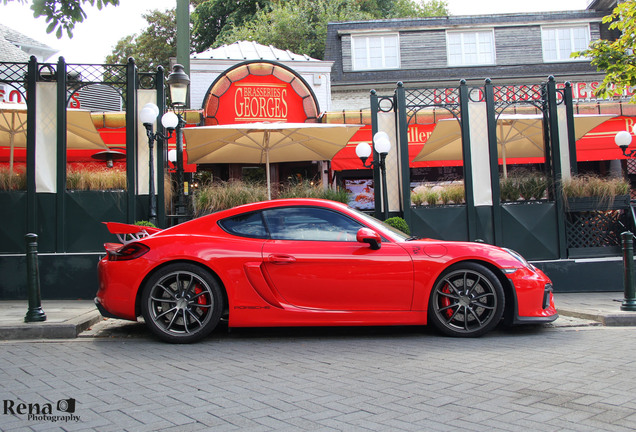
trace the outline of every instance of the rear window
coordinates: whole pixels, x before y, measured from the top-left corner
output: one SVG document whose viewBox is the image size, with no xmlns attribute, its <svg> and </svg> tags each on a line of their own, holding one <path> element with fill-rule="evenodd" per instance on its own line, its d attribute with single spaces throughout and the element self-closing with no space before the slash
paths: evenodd
<svg viewBox="0 0 636 432">
<path fill-rule="evenodd" d="M 254 213 L 241 214 L 218 221 L 221 228 L 230 233 L 239 236 L 257 238 L 268 238 L 268 235 L 264 225 L 261 212 L 252 212 Z"/>
</svg>

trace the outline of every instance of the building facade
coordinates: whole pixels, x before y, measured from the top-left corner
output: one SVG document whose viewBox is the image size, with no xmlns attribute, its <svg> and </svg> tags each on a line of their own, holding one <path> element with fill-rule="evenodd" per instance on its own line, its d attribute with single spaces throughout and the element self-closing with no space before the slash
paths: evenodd
<svg viewBox="0 0 636 432">
<path fill-rule="evenodd" d="M 369 108 L 369 89 L 376 89 L 379 93 L 393 89 L 399 80 L 409 87 L 454 87 L 463 79 L 470 83 L 482 83 L 488 77 L 496 84 L 532 84 L 545 80 L 551 74 L 561 82 L 569 81 L 577 84 L 577 98 L 591 100 L 594 86 L 602 77 L 590 63 L 589 59 L 571 57 L 572 53 L 587 48 L 590 41 L 610 36 L 607 28 L 601 21 L 608 11 L 598 6 L 599 10 L 593 9 L 577 11 L 470 16 L 456 16 L 414 19 L 401 19 L 329 23 L 327 36 L 325 59 L 333 62 L 332 79 L 332 110 L 354 110 Z"/>
</svg>

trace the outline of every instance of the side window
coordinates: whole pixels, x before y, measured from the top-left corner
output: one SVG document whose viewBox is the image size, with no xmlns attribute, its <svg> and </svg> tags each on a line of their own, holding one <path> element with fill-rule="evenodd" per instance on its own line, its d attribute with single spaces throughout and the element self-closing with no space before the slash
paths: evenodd
<svg viewBox="0 0 636 432">
<path fill-rule="evenodd" d="M 364 226 L 352 219 L 334 211 L 313 207 L 288 207 L 277 209 L 265 210 L 263 214 L 272 239 L 287 240 L 337 241 L 348 241 L 355 242 L 357 231 Z"/>
<path fill-rule="evenodd" d="M 219 225 L 226 231 L 237 236 L 259 238 L 268 238 L 267 232 L 263 223 L 262 212 L 255 212 L 253 213 L 243 214 L 227 218 L 219 221 Z"/>
</svg>

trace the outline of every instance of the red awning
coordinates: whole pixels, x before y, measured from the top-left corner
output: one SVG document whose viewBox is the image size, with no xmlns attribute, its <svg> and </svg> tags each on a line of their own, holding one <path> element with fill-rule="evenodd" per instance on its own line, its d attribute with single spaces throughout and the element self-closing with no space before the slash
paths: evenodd
<svg viewBox="0 0 636 432">
<path fill-rule="evenodd" d="M 627 131 L 632 132 L 632 128 L 636 122 L 636 117 L 619 116 L 610 119 L 593 129 L 576 142 L 578 161 L 594 161 L 624 159 L 626 158 L 615 144 L 614 137 L 620 131 Z M 409 159 L 411 168 L 445 166 L 460 166 L 464 163 L 460 160 L 413 162 L 413 160 L 422 149 L 436 125 L 432 124 L 420 125 L 409 125 Z M 367 125 L 359 130 L 345 148 L 336 154 L 332 161 L 332 169 L 337 171 L 348 170 L 365 169 L 355 153 L 355 148 L 359 142 L 372 142 L 371 126 Z M 544 163 L 544 159 L 539 157 L 530 157 L 526 158 L 508 158 L 507 163 L 512 165 L 519 164 Z M 631 144 L 636 146 L 636 136 Z M 501 158 L 498 163 L 503 163 Z"/>
</svg>

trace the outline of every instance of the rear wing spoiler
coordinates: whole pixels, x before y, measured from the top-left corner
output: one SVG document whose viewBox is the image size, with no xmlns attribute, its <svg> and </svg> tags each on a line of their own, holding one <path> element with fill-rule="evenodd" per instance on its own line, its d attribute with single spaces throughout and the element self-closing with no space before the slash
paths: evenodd
<svg viewBox="0 0 636 432">
<path fill-rule="evenodd" d="M 160 228 L 113 222 L 102 222 L 106 225 L 109 232 L 116 235 L 120 242 L 125 245 L 131 242 L 136 241 L 149 236 L 155 233 L 162 231 L 162 229 Z"/>
</svg>

